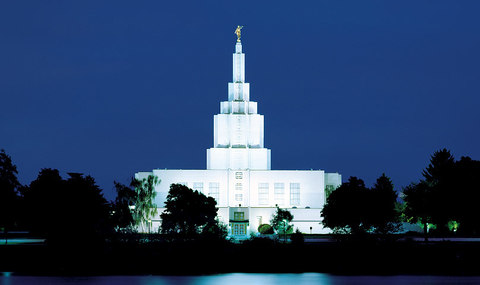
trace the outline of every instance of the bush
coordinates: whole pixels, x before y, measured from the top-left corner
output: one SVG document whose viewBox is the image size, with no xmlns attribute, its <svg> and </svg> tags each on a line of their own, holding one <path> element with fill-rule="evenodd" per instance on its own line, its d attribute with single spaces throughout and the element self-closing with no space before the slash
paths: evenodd
<svg viewBox="0 0 480 285">
<path fill-rule="evenodd" d="M 296 229 L 295 233 L 291 234 L 290 238 L 293 244 L 299 245 L 304 244 L 304 236 L 300 231 L 299 229 Z"/>
<path fill-rule="evenodd" d="M 261 234 L 273 234 L 274 232 L 273 227 L 268 224 L 261 224 L 258 228 L 258 232 Z"/>
</svg>

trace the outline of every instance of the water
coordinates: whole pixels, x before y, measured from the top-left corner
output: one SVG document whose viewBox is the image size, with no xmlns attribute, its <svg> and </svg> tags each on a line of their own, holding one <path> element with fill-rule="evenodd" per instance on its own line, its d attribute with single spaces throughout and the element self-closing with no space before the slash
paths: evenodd
<svg viewBox="0 0 480 285">
<path fill-rule="evenodd" d="M 0 280 L 0 284 L 9 285 L 29 285 L 33 284 L 44 285 L 68 284 L 77 285 L 127 285 L 171 285 L 175 284 L 186 285 L 233 285 L 237 284 L 248 285 L 274 285 L 283 284 L 306 285 L 312 284 L 327 285 L 344 285 L 351 284 L 362 285 L 389 284 L 387 285 L 420 284 L 436 285 L 440 284 L 444 285 L 449 284 L 480 284 L 480 276 L 467 277 L 445 276 L 413 276 L 409 275 L 393 276 L 337 276 L 319 273 L 287 274 L 259 274 L 237 273 L 203 276 L 108 276 L 86 277 L 69 277 L 17 276 L 13 274 L 4 273 Z"/>
</svg>

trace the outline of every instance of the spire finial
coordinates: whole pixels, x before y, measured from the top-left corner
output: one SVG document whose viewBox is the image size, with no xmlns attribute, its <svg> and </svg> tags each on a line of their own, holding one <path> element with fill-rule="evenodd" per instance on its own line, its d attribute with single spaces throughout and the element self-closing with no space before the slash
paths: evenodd
<svg viewBox="0 0 480 285">
<path fill-rule="evenodd" d="M 240 26 L 238 25 L 234 33 L 237 35 L 237 42 L 241 42 L 240 37 L 241 39 L 241 30 L 243 27 L 244 26 Z"/>
</svg>

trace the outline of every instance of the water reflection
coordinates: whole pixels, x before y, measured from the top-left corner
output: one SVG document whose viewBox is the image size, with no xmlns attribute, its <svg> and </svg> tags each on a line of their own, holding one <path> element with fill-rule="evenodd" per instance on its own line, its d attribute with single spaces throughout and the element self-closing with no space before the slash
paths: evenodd
<svg viewBox="0 0 480 285">
<path fill-rule="evenodd" d="M 457 284 L 480 284 L 480 277 L 476 276 L 470 277 L 442 276 L 337 276 L 319 273 L 287 274 L 261 274 L 233 273 L 231 274 L 226 274 L 203 276 L 110 276 L 88 277 L 56 277 L 32 276 L 0 275 L 0 284 L 11 285 L 28 285 L 32 284 L 45 285 L 69 284 L 82 285 L 108 285 L 112 284 L 119 285 L 206 285 L 218 285 L 223 284 L 234 285 L 238 284 L 259 285 L 287 284 L 304 285 L 316 284 L 319 285 L 342 285 L 353 284 L 364 285 L 387 284 L 391 285 L 404 284 L 432 285 Z"/>
</svg>

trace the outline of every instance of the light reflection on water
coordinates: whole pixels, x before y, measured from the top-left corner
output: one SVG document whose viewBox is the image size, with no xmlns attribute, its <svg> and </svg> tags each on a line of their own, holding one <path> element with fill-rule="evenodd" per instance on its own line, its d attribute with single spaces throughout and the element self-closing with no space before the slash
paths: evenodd
<svg viewBox="0 0 480 285">
<path fill-rule="evenodd" d="M 318 284 L 319 285 L 342 285 L 353 284 L 364 285 L 387 284 L 391 285 L 410 284 L 442 285 L 451 284 L 480 284 L 480 276 L 467 277 L 445 276 L 410 276 L 406 275 L 398 276 L 340 276 L 318 273 L 288 274 L 261 274 L 239 273 L 226 274 L 201 276 L 108 276 L 86 277 L 60 277 L 28 276 L 17 276 L 13 274 L 9 276 L 0 276 L 0 284 L 9 285 L 28 285 L 32 284 L 45 285 L 69 284 L 80 285 L 108 285 L 112 284 L 119 285 L 206 285 L 218 285 L 223 284 L 234 285 L 238 284 L 257 285 L 289 284 L 300 285 Z"/>
</svg>

